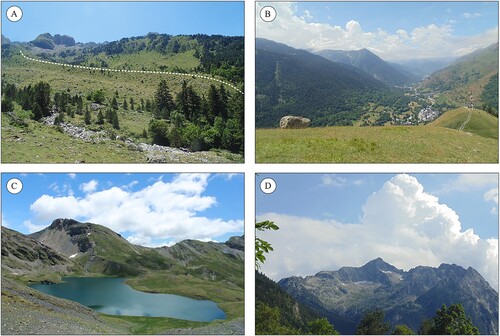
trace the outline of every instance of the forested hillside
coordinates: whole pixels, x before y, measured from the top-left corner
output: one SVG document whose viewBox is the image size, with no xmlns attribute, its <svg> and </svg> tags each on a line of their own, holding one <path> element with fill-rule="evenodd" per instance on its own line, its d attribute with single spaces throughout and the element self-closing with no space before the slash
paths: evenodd
<svg viewBox="0 0 500 336">
<path fill-rule="evenodd" d="M 372 107 L 385 106 L 390 107 L 393 111 L 407 110 L 410 98 L 405 96 L 400 91 L 381 82 L 359 69 L 349 65 L 333 62 L 303 50 L 295 49 L 279 43 L 263 39 L 257 39 L 256 46 L 256 127 L 277 127 L 281 117 L 288 115 L 296 115 L 310 118 L 312 126 L 339 125 L 351 125 L 366 113 L 370 112 Z"/>
</svg>

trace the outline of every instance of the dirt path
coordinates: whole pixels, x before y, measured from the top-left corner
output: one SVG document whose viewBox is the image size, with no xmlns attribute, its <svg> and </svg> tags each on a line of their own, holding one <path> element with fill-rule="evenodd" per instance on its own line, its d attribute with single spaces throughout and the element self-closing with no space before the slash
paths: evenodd
<svg viewBox="0 0 500 336">
<path fill-rule="evenodd" d="M 472 109 L 469 108 L 469 111 L 467 119 L 460 127 L 459 130 L 462 131 L 463 131 L 467 124 L 471 119 L 472 113 Z"/>
</svg>

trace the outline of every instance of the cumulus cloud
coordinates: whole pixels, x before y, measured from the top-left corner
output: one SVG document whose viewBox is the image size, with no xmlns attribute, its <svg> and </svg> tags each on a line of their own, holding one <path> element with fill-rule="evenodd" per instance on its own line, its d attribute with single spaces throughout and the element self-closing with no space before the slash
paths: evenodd
<svg viewBox="0 0 500 336">
<path fill-rule="evenodd" d="M 82 183 L 80 186 L 80 190 L 81 190 L 86 193 L 90 193 L 95 191 L 96 190 L 98 185 L 98 181 L 96 180 L 92 180 L 86 183 Z"/>
<path fill-rule="evenodd" d="M 343 50 L 355 50 L 367 48 L 385 60 L 400 61 L 411 59 L 422 59 L 452 57 L 460 57 L 477 49 L 485 47 L 498 41 L 498 27 L 474 36 L 460 37 L 454 34 L 453 26 L 449 24 L 437 25 L 432 23 L 409 31 L 400 29 L 393 33 L 387 32 L 380 28 L 373 31 L 367 31 L 362 27 L 362 23 L 351 19 L 342 26 L 316 22 L 309 22 L 313 19 L 297 13 L 296 5 L 292 3 L 281 2 L 272 4 L 278 14 L 275 20 L 271 24 L 258 21 L 257 30 L 257 37 L 262 37 L 286 44 L 295 48 L 317 51 L 326 49 Z M 478 13 L 473 14 L 467 13 L 473 16 Z M 266 5 L 261 3 L 261 7 Z"/>
<path fill-rule="evenodd" d="M 196 239 L 210 239 L 231 232 L 243 231 L 243 223 L 242 219 L 224 220 L 220 218 L 208 218 L 198 213 L 217 205 L 216 197 L 203 195 L 208 184 L 208 174 L 182 174 L 177 176 L 170 182 L 156 181 L 151 185 L 136 191 L 132 191 L 127 187 L 113 187 L 99 191 L 95 191 L 98 182 L 82 184 L 82 189 L 89 191 L 82 197 L 69 196 L 59 197 L 43 195 L 30 205 L 30 209 L 35 215 L 37 221 L 47 223 L 58 217 L 72 218 L 104 225 L 117 232 L 128 232 L 130 242 L 147 244 L 157 240 L 170 241 L 178 241 L 189 238 Z"/>
<path fill-rule="evenodd" d="M 438 198 L 426 192 L 416 178 L 403 174 L 394 177 L 388 181 L 368 198 L 362 208 L 363 212 L 359 223 L 347 224 L 332 220 L 319 220 L 274 213 L 262 214 L 257 220 L 272 220 L 279 226 L 280 230 L 273 232 L 259 232 L 258 236 L 270 242 L 274 248 L 263 267 L 263 271 L 274 279 L 279 279 L 293 275 L 310 275 L 322 270 L 334 270 L 344 266 L 360 266 L 375 258 L 380 257 L 399 268 L 407 270 L 418 265 L 438 266 L 442 263 L 453 263 L 466 267 L 472 266 L 482 274 L 495 289 L 498 285 L 498 239 L 482 239 L 471 229 L 463 230 L 457 213 L 446 205 L 440 203 Z"/>
</svg>

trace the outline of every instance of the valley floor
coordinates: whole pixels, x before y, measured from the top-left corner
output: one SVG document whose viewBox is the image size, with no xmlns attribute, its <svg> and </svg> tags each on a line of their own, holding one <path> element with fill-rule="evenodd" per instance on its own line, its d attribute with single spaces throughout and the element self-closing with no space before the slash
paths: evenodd
<svg viewBox="0 0 500 336">
<path fill-rule="evenodd" d="M 261 163 L 494 163 L 498 162 L 498 139 L 488 138 L 470 133 L 448 128 L 432 126 L 394 126 L 372 127 L 331 127 L 300 129 L 256 129 L 256 162 Z"/>
</svg>

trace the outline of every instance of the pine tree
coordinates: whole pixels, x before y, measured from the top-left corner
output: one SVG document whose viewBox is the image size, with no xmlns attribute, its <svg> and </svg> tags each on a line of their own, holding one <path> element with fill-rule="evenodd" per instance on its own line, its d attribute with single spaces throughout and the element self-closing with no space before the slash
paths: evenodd
<svg viewBox="0 0 500 336">
<path fill-rule="evenodd" d="M 112 124 L 113 128 L 118 130 L 120 129 L 118 115 L 116 111 L 113 111 L 112 116 Z"/>
<path fill-rule="evenodd" d="M 118 103 L 116 97 L 113 97 L 112 104 L 111 102 L 111 106 L 114 110 L 118 110 Z"/>
<path fill-rule="evenodd" d="M 84 117 L 84 121 L 86 125 L 90 125 L 92 121 L 91 114 L 87 105 L 85 110 Z"/>
<path fill-rule="evenodd" d="M 175 106 L 172 96 L 165 80 L 162 80 L 159 85 L 157 90 L 155 94 L 155 117 L 158 119 L 168 119 Z"/>
<path fill-rule="evenodd" d="M 96 124 L 103 125 L 104 123 L 104 116 L 101 110 L 99 110 L 97 117 L 97 119 Z"/>
</svg>

